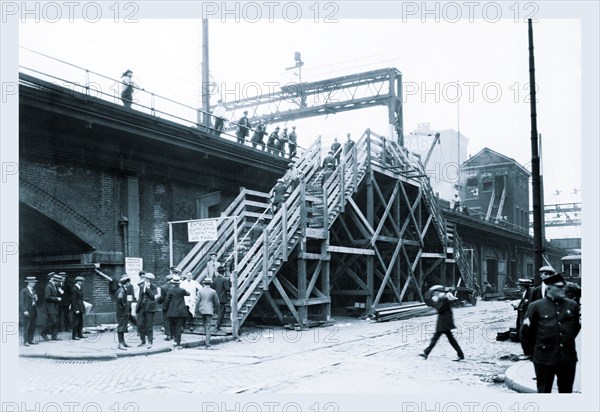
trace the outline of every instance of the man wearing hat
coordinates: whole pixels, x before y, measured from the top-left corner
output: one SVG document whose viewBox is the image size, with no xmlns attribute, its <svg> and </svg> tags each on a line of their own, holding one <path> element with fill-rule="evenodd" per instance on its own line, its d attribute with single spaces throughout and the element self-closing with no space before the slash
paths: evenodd
<svg viewBox="0 0 600 412">
<path fill-rule="evenodd" d="M 327 154 L 327 155 L 323 160 L 322 168 L 326 168 L 328 164 L 332 164 L 334 167 L 335 169 L 335 163 L 334 152 L 330 150 Z"/>
<path fill-rule="evenodd" d="M 35 329 L 36 325 L 37 310 L 36 305 L 38 298 L 35 288 L 37 283 L 37 279 L 31 275 L 25 278 L 27 286 L 20 291 L 19 300 L 19 312 L 22 329 L 22 334 L 24 342 L 24 346 L 28 346 L 31 344 L 37 344 L 34 340 Z"/>
<path fill-rule="evenodd" d="M 321 186 L 324 186 L 326 182 L 329 178 L 334 172 L 334 165 L 331 163 L 327 163 L 322 173 L 321 180 Z"/>
<path fill-rule="evenodd" d="M 130 312 L 130 305 L 127 298 L 128 294 L 127 290 L 130 283 L 129 275 L 125 274 L 119 279 L 119 289 L 118 289 L 115 297 L 116 307 L 117 326 L 118 342 L 118 349 L 125 350 L 129 346 L 125 341 L 125 333 L 127 332 Z"/>
<path fill-rule="evenodd" d="M 145 273 L 144 282 L 140 285 L 138 301 L 136 307 L 136 312 L 138 316 L 138 330 L 141 341 L 138 346 L 142 346 L 146 344 L 146 337 L 149 345 L 147 347 L 149 350 L 153 344 L 153 332 L 155 312 L 158 312 L 157 299 L 159 296 L 156 285 L 153 283 L 155 278 L 154 274 L 150 273 Z"/>
<path fill-rule="evenodd" d="M 297 139 L 296 126 L 292 126 L 292 131 L 288 134 L 288 139 L 289 159 L 293 159 L 296 155 L 297 151 Z"/>
<path fill-rule="evenodd" d="M 58 289 L 58 284 L 62 278 L 54 272 L 47 274 L 48 282 L 44 290 L 44 299 L 46 308 L 47 318 L 46 326 L 42 333 L 42 338 L 47 341 L 50 340 L 47 335 L 50 334 L 52 340 L 61 340 L 58 336 L 58 317 L 59 311 L 58 306 L 62 299 L 59 294 Z"/>
<path fill-rule="evenodd" d="M 285 199 L 285 193 L 287 192 L 287 188 L 284 183 L 284 179 L 280 177 L 277 182 L 272 191 L 272 213 L 274 214 L 278 211 L 281 204 Z"/>
<path fill-rule="evenodd" d="M 122 75 L 121 79 L 122 87 L 121 97 L 123 104 L 126 108 L 131 108 L 134 84 L 132 80 L 132 74 L 133 74 L 131 70 L 126 70 Z"/>
<path fill-rule="evenodd" d="M 451 292 L 447 292 L 443 286 L 439 285 L 434 285 L 429 290 L 431 293 L 431 299 L 435 308 L 438 312 L 436 331 L 431 340 L 430 345 L 419 355 L 426 360 L 442 334 L 445 334 L 448 340 L 457 353 L 457 357 L 456 361 L 460 361 L 464 359 L 464 354 L 458 343 L 452 334 L 451 330 L 456 328 L 453 321 L 453 315 L 451 305 L 452 301 L 457 300 Z"/>
<path fill-rule="evenodd" d="M 345 155 L 349 153 L 352 149 L 354 147 L 355 143 L 351 138 L 351 133 L 347 133 L 347 140 L 344 144 L 343 150 L 344 154 Z"/>
<path fill-rule="evenodd" d="M 573 384 L 575 376 L 577 357 L 575 339 L 581 329 L 579 307 L 576 302 L 565 297 L 565 281 L 562 274 L 558 273 L 547 277 L 544 281 L 546 288 L 546 297 L 531 303 L 521 328 L 521 338 L 525 351 L 525 355 L 530 356 L 535 368 L 537 389 L 538 393 L 551 393 L 555 375 L 556 376 L 559 393 L 572 393 Z"/>
<path fill-rule="evenodd" d="M 206 278 L 202 282 L 203 286 L 198 293 L 198 302 L 196 310 L 196 315 L 202 319 L 205 336 L 206 347 L 211 347 L 210 342 L 210 334 L 212 318 L 215 312 L 219 307 L 220 304 L 219 299 L 215 290 L 211 288 L 213 282 L 211 278 Z"/>
<path fill-rule="evenodd" d="M 214 118 L 214 127 L 218 133 L 222 132 L 225 118 L 226 114 L 226 109 L 221 99 L 219 99 L 217 105 L 213 111 L 212 115 Z"/>
<path fill-rule="evenodd" d="M 274 130 L 269 136 L 267 142 L 267 152 L 272 153 L 270 154 L 275 154 L 276 147 L 276 143 L 279 138 L 279 133 L 280 127 L 276 126 Z"/>
<path fill-rule="evenodd" d="M 177 349 L 181 349 L 181 336 L 185 320 L 189 314 L 185 304 L 184 296 L 189 296 L 189 292 L 180 287 L 181 279 L 179 275 L 174 275 L 171 280 L 172 286 L 167 295 L 165 301 L 165 305 L 167 308 L 167 315 L 170 321 L 170 327 L 173 337 L 175 346 Z"/>
<path fill-rule="evenodd" d="M 73 320 L 72 339 L 75 340 L 83 339 L 83 323 L 85 308 L 83 299 L 82 284 L 85 280 L 83 276 L 77 276 L 75 279 L 75 284 L 72 290 L 71 307 L 72 316 Z"/>
<path fill-rule="evenodd" d="M 287 131 L 288 130 L 285 126 L 281 134 L 275 142 L 275 147 L 276 153 L 280 156 L 284 156 L 285 149 L 285 145 L 288 140 Z"/>
<path fill-rule="evenodd" d="M 517 283 L 520 288 L 521 294 L 521 299 L 518 305 L 513 305 L 513 308 L 517 311 L 516 330 L 518 335 L 521 327 L 522 321 L 525 317 L 528 308 L 530 303 L 533 283 L 531 279 L 523 278 L 519 279 Z"/>
<path fill-rule="evenodd" d="M 550 266 L 544 266 L 539 269 L 540 278 L 542 283 L 535 287 L 533 289 L 531 293 L 531 298 L 530 302 L 545 298 L 547 286 L 544 284 L 544 280 L 550 276 L 554 275 L 556 273 L 554 269 Z"/>
<path fill-rule="evenodd" d="M 256 149 L 258 144 L 259 145 L 261 146 L 260 149 L 264 150 L 264 137 L 267 133 L 266 132 L 266 125 L 261 121 L 263 120 L 259 120 L 257 125 L 255 126 L 253 136 L 252 134 L 251 142 L 254 149 Z"/>
<path fill-rule="evenodd" d="M 184 330 L 186 325 L 190 327 L 190 332 L 193 332 L 194 328 L 194 311 L 196 304 L 197 295 L 197 291 L 201 288 L 200 284 L 193 278 L 192 272 L 186 272 L 185 277 L 180 284 L 180 287 L 184 289 L 189 292 L 189 296 L 184 297 L 185 304 L 188 309 L 188 316 L 184 323 Z"/>
<path fill-rule="evenodd" d="M 210 253 L 209 254 L 209 259 L 207 263 L 206 273 L 206 277 L 211 279 L 215 277 L 217 273 L 217 268 L 221 267 L 221 263 L 217 261 L 217 254 L 216 252 L 212 252 Z M 192 306 L 191 310 L 195 310 Z"/>
<path fill-rule="evenodd" d="M 166 336 L 165 340 L 169 341 L 172 339 L 172 335 L 170 326 L 170 322 L 167 314 L 168 308 L 165 302 L 167 296 L 170 289 L 172 288 L 173 284 L 171 281 L 174 275 L 171 273 L 165 277 L 165 283 L 158 288 L 158 292 L 159 296 L 157 299 L 157 303 L 162 305 L 162 316 L 163 328 Z"/>
<path fill-rule="evenodd" d="M 338 165 L 340 164 L 341 149 L 341 145 L 338 141 L 337 138 L 334 138 L 334 141 L 331 146 L 331 151 L 333 155 L 335 160 L 335 164 Z"/>
<path fill-rule="evenodd" d="M 223 267 L 218 267 L 218 273 L 213 282 L 212 287 L 216 292 L 218 298 L 219 304 L 217 307 L 218 309 L 218 316 L 216 325 L 216 329 L 219 330 L 223 321 L 226 307 L 227 296 L 231 287 L 231 283 L 229 279 L 224 276 L 225 271 Z"/>
<path fill-rule="evenodd" d="M 58 306 L 59 312 L 57 321 L 58 325 L 58 331 L 71 331 L 71 312 L 69 308 L 71 304 L 71 292 L 72 285 L 69 284 L 66 272 L 59 272 L 58 274 L 60 277 L 60 281 L 57 289 L 61 298 L 61 301 Z"/>
<path fill-rule="evenodd" d="M 254 245 L 258 239 L 262 236 L 265 226 L 265 221 L 264 217 L 261 216 L 257 221 L 252 227 L 250 230 L 250 245 Z"/>
<path fill-rule="evenodd" d="M 245 110 L 244 109 L 243 115 L 239 120 L 237 126 L 238 124 L 238 128 L 236 134 L 237 138 L 237 142 L 244 145 L 246 137 L 249 135 L 250 122 L 247 116 L 249 111 Z"/>
</svg>

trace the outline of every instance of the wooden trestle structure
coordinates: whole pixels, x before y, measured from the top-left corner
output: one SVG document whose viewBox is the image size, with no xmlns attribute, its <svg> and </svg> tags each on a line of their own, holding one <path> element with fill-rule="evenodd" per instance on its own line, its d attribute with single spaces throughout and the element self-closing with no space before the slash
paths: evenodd
<svg viewBox="0 0 600 412">
<path fill-rule="evenodd" d="M 447 225 L 437 207 L 437 203 L 419 157 L 393 141 L 367 129 L 349 153 L 342 154 L 334 173 L 321 186 L 322 170 L 320 163 L 322 149 L 319 137 L 283 177 L 288 185 L 288 197 L 274 215 L 270 208 L 270 194 L 244 189 L 223 214 L 218 224 L 218 240 L 198 243 L 176 267 L 183 271 L 191 271 L 199 282 L 205 277 L 206 263 L 210 252 L 217 252 L 220 262 L 236 261 L 232 274 L 234 292 L 228 309 L 232 323 L 226 325 L 235 334 L 254 308 L 264 313 L 268 307 L 281 323 L 307 324 L 309 320 L 329 320 L 333 309 L 363 303 L 367 314 L 387 305 L 411 304 L 424 301 L 423 293 L 432 282 L 473 287 L 473 277 L 464 261 L 460 240 Z M 261 216 L 266 223 L 261 236 L 250 236 L 251 231 Z M 236 236 L 239 251 L 234 259 L 234 248 Z"/>
</svg>

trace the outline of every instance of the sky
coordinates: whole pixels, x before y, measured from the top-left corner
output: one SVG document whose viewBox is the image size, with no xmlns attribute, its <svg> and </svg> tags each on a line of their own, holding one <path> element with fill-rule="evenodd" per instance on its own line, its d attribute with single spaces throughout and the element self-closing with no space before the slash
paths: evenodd
<svg viewBox="0 0 600 412">
<path fill-rule="evenodd" d="M 492 22 L 482 19 L 453 22 L 395 18 L 342 19 L 330 24 L 306 19 L 295 22 L 289 20 L 224 22 L 219 19 L 209 20 L 210 80 L 220 86 L 210 104 L 222 95 L 226 101 L 244 97 L 256 90 L 267 93 L 270 82 L 282 84 L 298 81 L 293 72 L 284 69 L 294 65 L 294 51 L 300 51 L 303 59 L 302 81 L 312 81 L 385 67 L 396 67 L 403 75 L 403 118 L 405 133 L 415 130 L 420 123 L 429 123 L 432 130 L 457 129 L 469 139 L 468 154 L 473 155 L 487 147 L 514 159 L 530 171 L 531 141 L 527 23 L 507 19 Z M 140 19 L 132 24 L 116 24 L 111 20 L 46 23 L 29 21 L 19 25 L 20 65 L 84 82 L 84 72 L 35 54 L 32 50 L 109 77 L 116 81 L 127 68 L 134 71 L 133 81 L 148 91 L 197 108 L 200 103 L 202 25 L 199 19 L 166 19 Z M 534 25 L 538 131 L 542 136 L 545 204 L 581 202 L 581 134 L 582 34 L 580 21 L 576 19 L 539 19 Z M 380 107 L 296 121 L 300 145 L 307 147 L 318 134 L 327 142 L 336 137 L 343 139 L 348 131 L 357 138 L 367 127 L 384 135 L 388 133 L 387 108 Z M 547 238 L 580 236 L 578 228 L 559 229 L 547 228 Z M 573 165 L 567 169 L 556 165 Z"/>
</svg>

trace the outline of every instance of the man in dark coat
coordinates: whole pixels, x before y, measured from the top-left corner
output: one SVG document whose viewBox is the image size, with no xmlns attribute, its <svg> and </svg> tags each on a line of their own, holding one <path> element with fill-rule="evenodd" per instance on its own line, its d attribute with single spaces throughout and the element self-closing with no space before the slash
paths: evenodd
<svg viewBox="0 0 600 412">
<path fill-rule="evenodd" d="M 125 342 L 125 338 L 124 336 L 127 331 L 128 327 L 130 312 L 130 305 L 128 299 L 128 285 L 130 284 L 130 280 L 129 276 L 125 274 L 119 279 L 119 287 L 116 293 L 115 298 L 116 308 L 118 343 L 118 349 L 125 350 L 129 345 Z"/>
<path fill-rule="evenodd" d="M 565 289 L 566 282 L 560 273 L 547 277 L 544 281 L 547 287 L 546 297 L 531 303 L 521 328 L 521 340 L 524 344 L 525 354 L 530 356 L 535 368 L 537 389 L 538 393 L 551 393 L 555 375 L 557 379 L 558 391 L 562 393 L 572 393 L 577 361 L 575 339 L 581 329 L 579 307 L 577 303 L 565 297 Z"/>
<path fill-rule="evenodd" d="M 236 134 L 238 143 L 243 144 L 245 143 L 245 139 L 249 134 L 250 122 L 247 116 L 248 112 L 246 109 L 243 113 L 243 116 L 239 119 L 238 124 L 238 128 Z"/>
<path fill-rule="evenodd" d="M 31 344 L 37 344 L 34 340 L 35 329 L 36 325 L 37 309 L 36 305 L 38 298 L 35 288 L 37 283 L 37 279 L 31 275 L 25 278 L 27 286 L 20 291 L 19 300 L 19 312 L 22 329 L 22 334 L 24 342 L 24 346 L 28 346 Z"/>
<path fill-rule="evenodd" d="M 227 296 L 231 287 L 231 282 L 223 275 L 224 271 L 224 267 L 218 267 L 218 274 L 215 278 L 213 282 L 212 287 L 217 293 L 219 303 L 218 308 L 218 316 L 216 325 L 216 329 L 219 330 L 223 321 L 226 307 L 227 300 Z"/>
<path fill-rule="evenodd" d="M 255 244 L 257 240 L 261 237 L 265 227 L 264 218 L 260 217 L 250 230 L 250 247 Z"/>
<path fill-rule="evenodd" d="M 73 285 L 69 280 L 65 272 L 59 272 L 58 275 L 62 277 L 58 288 L 60 297 L 62 299 L 58 306 L 59 310 L 58 319 L 58 326 L 59 330 L 70 331 L 72 326 L 71 323 L 71 311 L 69 307 L 72 301 L 71 292 Z"/>
<path fill-rule="evenodd" d="M 185 320 L 188 316 L 188 310 L 185 304 L 184 296 L 190 296 L 189 292 L 180 287 L 181 279 L 179 275 L 174 275 L 171 281 L 173 285 L 169 291 L 165 300 L 165 305 L 167 308 L 167 315 L 170 321 L 171 332 L 173 335 L 175 345 L 177 349 L 181 349 L 181 336 Z"/>
<path fill-rule="evenodd" d="M 258 124 L 255 127 L 251 140 L 253 148 L 257 149 L 257 145 L 259 145 L 260 149 L 264 150 L 264 137 L 266 134 L 266 126 L 263 122 L 259 120 Z"/>
<path fill-rule="evenodd" d="M 42 331 L 42 338 L 47 341 L 50 340 L 47 335 L 50 334 L 52 340 L 61 340 L 58 336 L 58 315 L 59 311 L 58 306 L 62 299 L 59 294 L 57 284 L 60 280 L 59 276 L 53 272 L 47 275 L 48 282 L 44 290 L 44 297 L 47 316 L 47 321 L 45 330 Z"/>
<path fill-rule="evenodd" d="M 157 299 L 159 297 L 156 285 L 153 283 L 155 278 L 154 274 L 150 273 L 145 273 L 144 282 L 140 287 L 138 301 L 136 307 L 136 312 L 138 316 L 138 324 L 139 334 L 141 341 L 138 346 L 142 346 L 146 344 L 146 337 L 149 345 L 147 347 L 149 350 L 153 344 L 153 333 L 155 312 L 158 312 Z"/>
<path fill-rule="evenodd" d="M 286 185 L 284 183 L 284 179 L 280 178 L 277 182 L 273 189 L 272 194 L 272 213 L 275 214 L 279 209 L 280 205 L 284 202 L 287 189 Z"/>
<path fill-rule="evenodd" d="M 428 290 L 432 293 L 431 301 L 432 300 L 438 312 L 436 331 L 431 340 L 430 344 L 420 356 L 426 359 L 436 344 L 441 335 L 445 334 L 448 340 L 457 353 L 457 357 L 456 361 L 460 361 L 464 359 L 464 354 L 458 343 L 452 334 L 451 330 L 456 328 L 453 321 L 453 316 L 451 306 L 451 302 L 457 299 L 449 292 L 446 293 L 444 287 L 440 285 L 435 285 Z"/>
<path fill-rule="evenodd" d="M 335 169 L 335 159 L 333 155 L 334 152 L 333 151 L 329 151 L 327 155 L 323 160 L 322 168 L 326 168 L 328 164 L 332 164 L 334 167 Z"/>
<path fill-rule="evenodd" d="M 321 186 L 324 186 L 326 182 L 329 178 L 334 172 L 334 166 L 332 163 L 328 163 L 324 169 L 322 173 L 321 180 Z"/>
<path fill-rule="evenodd" d="M 523 278 L 518 280 L 517 282 L 521 289 L 521 300 L 517 306 L 513 305 L 514 309 L 517 310 L 516 330 L 518 335 L 521 328 L 522 322 L 526 314 L 530 303 L 533 281 L 530 279 Z"/>
<path fill-rule="evenodd" d="M 77 276 L 75 279 L 75 284 L 72 289 L 71 294 L 71 304 L 70 304 L 72 315 L 73 322 L 72 331 L 72 339 L 75 340 L 83 339 L 83 321 L 84 317 L 85 309 L 83 298 L 82 285 L 85 279 L 81 276 Z"/>
<path fill-rule="evenodd" d="M 345 155 L 351 151 L 355 144 L 355 143 L 351 138 L 351 134 L 349 133 L 347 133 L 347 140 L 344 144 L 343 150 L 344 154 Z"/>
<path fill-rule="evenodd" d="M 164 284 L 160 286 L 159 296 L 157 299 L 157 303 L 162 305 L 162 314 L 163 328 L 166 336 L 165 340 L 169 341 L 172 339 L 172 335 L 170 325 L 170 321 L 167 314 L 168 308 L 165 302 L 167 296 L 170 289 L 172 288 L 173 284 L 171 281 L 173 277 L 173 273 L 166 276 Z"/>
<path fill-rule="evenodd" d="M 279 139 L 279 132 L 280 128 L 278 125 L 273 132 L 269 135 L 267 142 L 267 152 L 272 153 L 270 154 L 275 154 L 276 147 L 276 143 Z"/>
<path fill-rule="evenodd" d="M 335 159 L 335 165 L 339 165 L 340 163 L 341 149 L 341 145 L 338 141 L 337 138 L 334 138 L 334 141 L 331 146 L 331 151 Z"/>
</svg>

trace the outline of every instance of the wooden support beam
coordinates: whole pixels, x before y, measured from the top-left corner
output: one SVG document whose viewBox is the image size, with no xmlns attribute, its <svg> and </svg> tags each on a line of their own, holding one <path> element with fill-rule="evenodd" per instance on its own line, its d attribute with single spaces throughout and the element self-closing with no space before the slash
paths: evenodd
<svg viewBox="0 0 600 412">
<path fill-rule="evenodd" d="M 374 306 L 377 306 L 382 295 L 383 291 L 389 280 L 393 264 L 386 267 L 386 271 L 385 276 L 382 282 L 382 284 L 373 303 Z M 396 259 L 402 247 L 402 242 L 399 242 L 396 247 L 393 254 L 392 259 L 391 257 L 390 262 L 394 262 Z M 398 294 L 397 296 L 400 302 L 400 295 Z"/>
<path fill-rule="evenodd" d="M 368 296 L 372 293 L 368 290 L 333 290 L 332 292 L 331 290 L 331 295 L 352 296 Z"/>
<path fill-rule="evenodd" d="M 340 246 L 334 246 L 330 245 L 327 249 L 328 252 L 333 253 L 355 254 L 362 255 L 373 255 L 376 253 L 371 249 L 363 249 L 355 248 Z"/>
<path fill-rule="evenodd" d="M 293 305 L 301 309 L 307 310 L 307 306 L 324 304 L 332 302 L 330 297 L 319 297 L 321 298 L 299 299 L 291 299 L 290 302 Z M 275 299 L 275 303 L 282 305 L 287 304 L 286 299 Z M 300 323 L 302 322 L 297 322 Z"/>
<path fill-rule="evenodd" d="M 269 291 L 268 290 L 263 292 L 263 295 L 272 308 L 274 310 L 275 314 L 281 323 L 283 323 L 284 319 L 283 315 L 274 299 L 271 295 Z"/>
<path fill-rule="evenodd" d="M 391 196 L 387 204 L 383 215 L 376 230 L 373 238 L 372 243 L 373 244 L 377 241 L 374 239 L 376 239 L 383 227 L 387 219 L 390 215 L 390 211 L 394 202 L 394 200 L 398 192 L 398 188 L 399 184 L 397 181 L 396 184 Z"/>
<path fill-rule="evenodd" d="M 316 267 L 313 272 L 309 283 L 307 287 L 306 293 L 307 297 L 310 296 L 317 279 L 321 271 L 322 263 L 322 261 L 318 261 Z"/>
<path fill-rule="evenodd" d="M 278 278 L 276 277 L 275 277 L 272 282 L 282 297 L 285 304 L 292 314 L 297 322 L 300 323 L 300 317 L 297 311 L 288 295 L 286 293 Z"/>
</svg>

